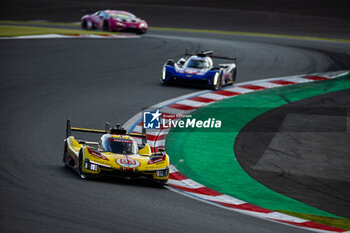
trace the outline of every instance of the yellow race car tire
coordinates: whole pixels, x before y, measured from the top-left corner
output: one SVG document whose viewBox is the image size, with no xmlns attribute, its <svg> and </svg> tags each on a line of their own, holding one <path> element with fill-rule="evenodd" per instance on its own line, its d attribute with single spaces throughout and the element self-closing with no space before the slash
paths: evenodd
<svg viewBox="0 0 350 233">
<path fill-rule="evenodd" d="M 84 156 L 83 153 L 82 148 L 79 153 L 79 159 L 78 157 L 79 161 L 77 171 L 77 172 L 80 177 L 80 178 L 85 179 L 89 178 L 88 177 L 88 175 L 82 171 L 83 163 Z"/>
<path fill-rule="evenodd" d="M 63 156 L 63 160 L 62 158 L 64 165 L 64 167 L 68 167 L 67 160 L 67 146 L 68 148 L 67 142 L 65 142 Z"/>
</svg>

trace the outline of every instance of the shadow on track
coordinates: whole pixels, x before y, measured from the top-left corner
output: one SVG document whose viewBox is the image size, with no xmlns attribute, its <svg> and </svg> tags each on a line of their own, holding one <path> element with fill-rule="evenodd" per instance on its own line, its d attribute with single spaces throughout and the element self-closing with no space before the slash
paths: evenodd
<svg viewBox="0 0 350 233">
<path fill-rule="evenodd" d="M 129 185 L 141 187 L 154 188 L 161 189 L 165 189 L 164 184 L 148 179 L 125 178 L 120 177 L 108 176 L 104 176 L 90 177 L 87 179 L 83 179 L 78 176 L 71 168 L 62 166 L 63 167 L 55 166 L 54 165 L 54 169 L 58 171 L 60 175 L 61 173 L 68 178 L 69 175 L 72 179 L 77 179 L 81 181 L 82 182 L 99 182 L 112 185 L 123 185 L 127 186 Z"/>
</svg>

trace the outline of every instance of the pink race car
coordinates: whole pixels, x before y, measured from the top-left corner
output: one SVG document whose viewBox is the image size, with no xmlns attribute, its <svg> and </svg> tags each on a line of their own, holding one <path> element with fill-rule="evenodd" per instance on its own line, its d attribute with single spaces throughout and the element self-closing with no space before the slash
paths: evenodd
<svg viewBox="0 0 350 233">
<path fill-rule="evenodd" d="M 125 11 L 109 10 L 101 10 L 103 11 L 98 11 L 93 14 L 88 15 L 84 15 L 81 19 L 81 25 L 83 29 L 91 30 L 94 29 L 102 29 L 106 31 L 130 31 L 135 32 L 138 34 L 142 34 L 146 33 L 148 26 L 145 20 L 143 20 L 130 13 Z"/>
</svg>

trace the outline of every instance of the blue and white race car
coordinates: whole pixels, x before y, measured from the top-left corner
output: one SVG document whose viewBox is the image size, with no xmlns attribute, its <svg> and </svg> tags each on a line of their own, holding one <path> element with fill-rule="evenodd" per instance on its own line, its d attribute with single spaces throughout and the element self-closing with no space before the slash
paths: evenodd
<svg viewBox="0 0 350 233">
<path fill-rule="evenodd" d="M 232 85 L 236 79 L 236 58 L 216 56 L 213 56 L 213 51 L 203 51 L 199 53 L 188 53 L 186 49 L 185 58 L 180 58 L 176 63 L 170 59 L 164 64 L 161 78 L 160 80 L 161 84 L 166 85 L 174 83 L 191 83 L 206 87 L 211 89 L 218 90 L 222 87 L 226 85 Z M 214 65 L 213 61 L 214 57 L 216 59 L 223 59 L 232 61 L 232 63 Z"/>
</svg>

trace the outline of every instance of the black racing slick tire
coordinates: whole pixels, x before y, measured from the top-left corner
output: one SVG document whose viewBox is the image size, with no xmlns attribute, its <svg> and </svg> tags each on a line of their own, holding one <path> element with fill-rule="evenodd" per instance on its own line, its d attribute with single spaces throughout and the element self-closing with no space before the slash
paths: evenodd
<svg viewBox="0 0 350 233">
<path fill-rule="evenodd" d="M 154 186 L 155 185 L 159 187 L 162 187 L 167 185 L 167 181 L 165 181 L 155 180 L 154 182 Z"/>
<path fill-rule="evenodd" d="M 137 33 L 135 34 L 141 35 L 146 33 L 146 31 L 144 30 L 139 30 L 135 32 Z"/>
<path fill-rule="evenodd" d="M 83 30 L 87 30 L 87 22 L 88 21 L 84 20 L 81 25 L 81 26 Z"/>
<path fill-rule="evenodd" d="M 68 167 L 67 160 L 67 142 L 65 142 L 63 156 L 62 160 L 64 164 L 65 167 Z"/>
<path fill-rule="evenodd" d="M 170 84 L 170 82 L 169 81 L 165 81 L 161 79 L 160 78 L 160 83 L 162 86 L 166 86 Z"/>
<path fill-rule="evenodd" d="M 232 83 L 231 81 L 228 85 L 232 86 L 235 82 L 236 78 L 236 69 L 235 69 L 232 74 Z"/>
<path fill-rule="evenodd" d="M 237 72 L 237 68 L 235 68 L 233 75 L 233 80 L 232 85 L 236 80 Z"/>
<path fill-rule="evenodd" d="M 108 32 L 109 30 L 110 32 L 109 22 L 107 21 L 105 21 L 103 25 L 103 30 Z"/>
<path fill-rule="evenodd" d="M 80 178 L 85 179 L 87 179 L 88 178 L 87 173 L 86 175 L 83 171 L 82 173 L 83 160 L 84 158 L 82 150 L 80 150 L 79 155 L 79 161 L 78 165 L 79 163 L 77 170 L 77 172 L 80 177 Z"/>
</svg>

